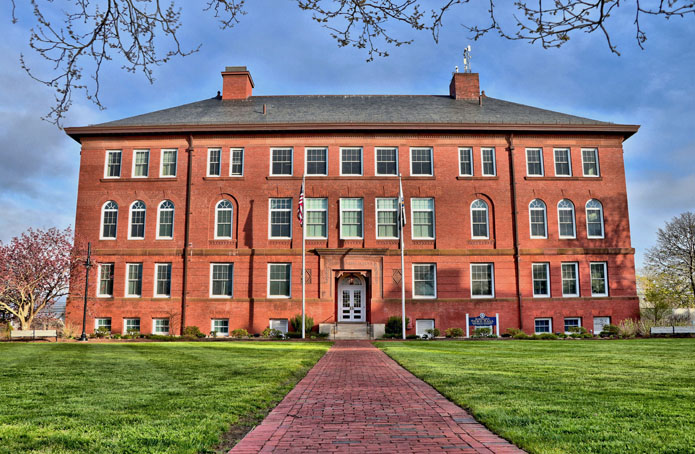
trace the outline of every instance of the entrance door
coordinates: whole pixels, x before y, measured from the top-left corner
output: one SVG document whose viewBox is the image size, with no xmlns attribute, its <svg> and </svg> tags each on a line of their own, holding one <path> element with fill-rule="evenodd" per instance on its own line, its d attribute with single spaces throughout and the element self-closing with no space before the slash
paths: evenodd
<svg viewBox="0 0 695 454">
<path fill-rule="evenodd" d="M 365 319 L 365 293 L 366 287 L 363 279 L 357 275 L 348 275 L 341 279 L 338 290 L 338 321 L 343 322 L 363 322 Z"/>
<path fill-rule="evenodd" d="M 595 317 L 593 318 L 594 322 L 594 334 L 600 334 L 603 329 L 604 326 L 610 324 L 610 317 Z"/>
</svg>

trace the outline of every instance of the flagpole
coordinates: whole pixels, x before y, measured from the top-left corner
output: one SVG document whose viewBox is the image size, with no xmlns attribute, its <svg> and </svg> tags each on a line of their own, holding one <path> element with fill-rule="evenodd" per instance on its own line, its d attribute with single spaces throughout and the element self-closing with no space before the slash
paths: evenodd
<svg viewBox="0 0 695 454">
<path fill-rule="evenodd" d="M 405 210 L 404 197 L 402 187 L 401 175 L 399 172 L 399 226 L 400 232 L 401 266 L 401 292 L 402 314 L 402 339 L 406 340 L 406 323 L 405 300 L 405 283 L 404 260 L 404 242 Z"/>
<path fill-rule="evenodd" d="M 305 226 L 306 228 L 306 223 L 304 206 L 302 206 L 302 280 L 301 278 L 302 286 L 302 339 L 305 339 L 305 289 L 306 285 L 305 284 L 306 271 L 305 246 L 306 234 Z M 305 174 L 302 181 L 302 194 L 304 198 L 306 198 L 305 189 Z"/>
</svg>

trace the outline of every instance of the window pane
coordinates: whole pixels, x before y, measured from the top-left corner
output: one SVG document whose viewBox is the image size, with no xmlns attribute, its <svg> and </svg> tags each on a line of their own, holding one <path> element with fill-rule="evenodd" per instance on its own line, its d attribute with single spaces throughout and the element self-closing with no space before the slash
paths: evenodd
<svg viewBox="0 0 695 454">
<path fill-rule="evenodd" d="M 340 199 L 341 219 L 341 238 L 362 238 L 362 217 L 363 213 L 362 209 L 364 200 L 355 198 L 351 199 Z"/>
<path fill-rule="evenodd" d="M 285 198 L 283 199 L 270 199 L 270 206 L 271 210 L 270 215 L 270 219 L 271 229 L 270 234 L 271 238 L 289 238 L 291 234 L 291 211 L 292 199 Z"/>
<path fill-rule="evenodd" d="M 99 295 L 109 296 L 113 296 L 113 274 L 114 264 L 101 264 L 100 267 Z"/>
<path fill-rule="evenodd" d="M 545 296 L 549 294 L 548 272 L 548 268 L 546 264 L 533 264 L 532 268 L 533 278 L 533 291 L 534 295 L 539 296 Z"/>
<path fill-rule="evenodd" d="M 120 177 L 121 169 L 121 151 L 107 151 L 107 166 L 106 177 Z"/>
<path fill-rule="evenodd" d="M 156 267 L 157 272 L 156 279 L 156 294 L 159 296 L 170 296 L 171 280 L 171 264 L 158 264 Z"/>
<path fill-rule="evenodd" d="M 286 264 L 271 264 L 269 267 L 269 288 L 270 296 L 290 296 L 290 265 Z"/>
<path fill-rule="evenodd" d="M 212 296 L 220 296 L 233 297 L 233 264 L 213 264 L 212 269 Z"/>
<path fill-rule="evenodd" d="M 471 267 L 471 279 L 472 287 L 471 291 L 473 296 L 492 296 L 492 264 L 473 264 Z"/>
<path fill-rule="evenodd" d="M 109 201 L 104 205 L 103 214 L 103 229 L 102 234 L 103 238 L 116 238 L 117 224 L 118 210 L 118 206 L 114 201 Z"/>
<path fill-rule="evenodd" d="M 291 147 L 290 149 L 272 149 L 272 175 L 292 175 L 292 151 Z"/>
<path fill-rule="evenodd" d="M 494 148 L 484 148 L 481 150 L 482 158 L 483 175 L 488 176 L 495 176 L 495 160 L 494 155 L 495 153 Z"/>
<path fill-rule="evenodd" d="M 134 152 L 134 177 L 144 177 L 148 176 L 149 162 L 149 151 L 145 150 L 138 150 Z"/>
<path fill-rule="evenodd" d="M 473 175 L 472 156 L 472 149 L 468 148 L 459 149 L 460 169 L 460 175 L 464 175 L 471 176 Z"/>
<path fill-rule="evenodd" d="M 598 161 L 597 150 L 582 150 L 583 172 L 585 176 L 598 176 L 599 172 L 598 165 Z"/>
<path fill-rule="evenodd" d="M 538 333 L 547 333 L 551 332 L 551 327 L 550 320 L 548 319 L 536 319 L 535 322 L 535 332 Z"/>
<path fill-rule="evenodd" d="M 349 148 L 345 149 L 341 149 L 341 171 L 342 175 L 361 175 L 362 171 L 362 150 L 359 148 Z"/>
<path fill-rule="evenodd" d="M 231 162 L 230 175 L 235 176 L 239 176 L 243 174 L 243 149 L 231 149 Z"/>
<path fill-rule="evenodd" d="M 555 157 L 555 163 L 556 175 L 563 176 L 571 176 L 570 149 L 554 149 Z"/>
<path fill-rule="evenodd" d="M 414 265 L 413 270 L 414 294 L 416 296 L 420 296 L 435 297 L 435 266 L 428 264 L 426 265 Z"/>
<path fill-rule="evenodd" d="M 309 198 L 305 200 L 306 224 L 306 234 L 308 238 L 327 238 L 327 198 Z"/>
<path fill-rule="evenodd" d="M 209 149 L 209 167 L 208 172 L 210 176 L 220 176 L 221 172 L 221 149 Z"/>
<path fill-rule="evenodd" d="M 432 175 L 432 150 L 428 148 L 415 148 L 411 150 L 411 175 Z"/>
<path fill-rule="evenodd" d="M 327 175 L 327 150 L 322 148 L 323 149 L 306 149 L 307 163 L 307 175 Z"/>
<path fill-rule="evenodd" d="M 376 148 L 376 154 L 377 168 L 376 173 L 379 175 L 397 175 L 397 148 Z"/>
<path fill-rule="evenodd" d="M 562 275 L 563 295 L 577 295 L 578 293 L 577 279 L 576 264 L 562 264 Z"/>
<path fill-rule="evenodd" d="M 127 285 L 127 294 L 130 296 L 141 296 L 142 274 L 142 264 L 128 264 Z"/>
<path fill-rule="evenodd" d="M 533 176 L 543 176 L 542 159 L 542 149 L 527 149 L 527 174 Z"/>
<path fill-rule="evenodd" d="M 606 286 L 605 265 L 602 263 L 590 264 L 591 274 L 591 278 L 592 294 L 599 295 L 604 295 L 608 292 L 606 290 Z"/>
<path fill-rule="evenodd" d="M 162 176 L 176 176 L 176 166 L 177 150 L 162 150 Z"/>
</svg>

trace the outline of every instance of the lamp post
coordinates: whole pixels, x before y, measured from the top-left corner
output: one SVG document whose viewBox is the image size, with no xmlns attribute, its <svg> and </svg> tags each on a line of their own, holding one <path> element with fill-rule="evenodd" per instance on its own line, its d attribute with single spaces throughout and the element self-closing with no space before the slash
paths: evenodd
<svg viewBox="0 0 695 454">
<path fill-rule="evenodd" d="M 82 332 L 81 337 L 77 340 L 82 341 L 88 341 L 86 333 L 86 317 L 87 307 L 88 293 L 89 271 L 92 265 L 91 258 L 91 242 L 89 242 L 88 245 L 87 257 L 84 264 L 85 268 L 85 281 L 84 300 L 83 317 Z"/>
</svg>

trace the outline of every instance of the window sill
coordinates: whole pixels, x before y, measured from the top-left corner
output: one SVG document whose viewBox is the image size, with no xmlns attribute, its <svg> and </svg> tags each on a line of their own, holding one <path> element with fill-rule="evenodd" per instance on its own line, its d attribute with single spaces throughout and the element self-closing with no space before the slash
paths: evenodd
<svg viewBox="0 0 695 454">
<path fill-rule="evenodd" d="M 138 177 L 132 178 L 100 178 L 100 182 L 105 183 L 111 183 L 124 182 L 122 183 L 133 182 L 174 182 L 178 181 L 178 177 Z"/>
<path fill-rule="evenodd" d="M 459 180 L 499 180 L 499 176 L 494 175 L 496 176 L 457 176 L 456 179 Z"/>
<path fill-rule="evenodd" d="M 205 181 L 241 181 L 245 180 L 245 176 L 206 176 L 202 178 Z"/>
<path fill-rule="evenodd" d="M 525 176 L 524 179 L 527 180 L 537 180 L 560 181 L 576 181 L 581 180 L 583 181 L 588 180 L 592 180 L 601 181 L 604 179 L 601 177 L 590 177 L 568 176 Z"/>
</svg>

